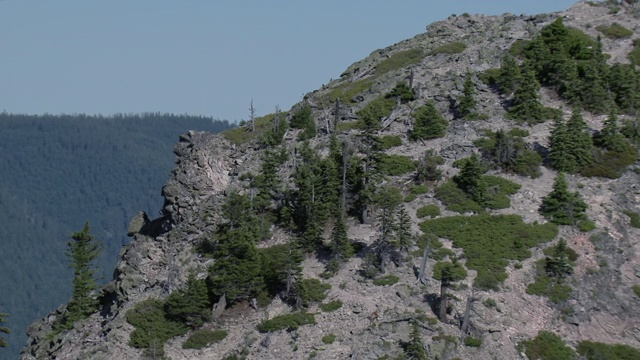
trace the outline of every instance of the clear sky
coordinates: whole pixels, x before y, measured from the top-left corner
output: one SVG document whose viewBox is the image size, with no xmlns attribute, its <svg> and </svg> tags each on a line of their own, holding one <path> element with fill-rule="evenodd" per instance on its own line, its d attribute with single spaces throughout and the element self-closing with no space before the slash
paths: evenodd
<svg viewBox="0 0 640 360">
<path fill-rule="evenodd" d="M 286 111 L 306 93 L 339 76 L 349 65 L 374 51 L 423 32 L 426 25 L 455 13 L 513 14 L 531 14 L 563 10 L 571 6 L 575 0 L 452 0 L 448 1 L 416 0 L 234 0 L 5 0 L 0 2 L 0 110 L 18 113 L 75 113 L 104 114 L 152 111 L 199 114 L 235 121 L 248 117 L 249 102 L 253 99 L 259 116 L 272 112 L 276 104 Z"/>
</svg>

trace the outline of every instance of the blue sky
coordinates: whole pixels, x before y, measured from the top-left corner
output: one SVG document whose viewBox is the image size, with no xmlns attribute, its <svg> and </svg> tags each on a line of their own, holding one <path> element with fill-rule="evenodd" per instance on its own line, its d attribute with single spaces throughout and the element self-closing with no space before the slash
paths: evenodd
<svg viewBox="0 0 640 360">
<path fill-rule="evenodd" d="M 152 111 L 199 114 L 235 121 L 248 117 L 248 107 L 252 98 L 259 116 L 272 112 L 276 104 L 286 111 L 306 93 L 339 76 L 349 65 L 376 50 L 423 32 L 428 24 L 455 14 L 469 13 L 498 14 L 506 13 L 527 14 L 564 10 L 576 1 L 566 0 L 515 1 L 511 0 L 456 0 L 452 1 L 410 0 L 330 0 L 318 1 L 296 0 L 134 0 L 91 1 L 87 0 L 0 0 L 0 110 L 19 113 L 77 113 L 104 114 Z"/>
</svg>

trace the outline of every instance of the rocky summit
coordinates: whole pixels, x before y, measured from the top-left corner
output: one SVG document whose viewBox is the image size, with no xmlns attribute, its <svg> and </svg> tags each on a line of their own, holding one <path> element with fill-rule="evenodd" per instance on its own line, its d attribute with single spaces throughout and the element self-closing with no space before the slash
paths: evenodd
<svg viewBox="0 0 640 360">
<path fill-rule="evenodd" d="M 151 219 L 143 212 L 133 218 L 128 232 L 134 241 L 124 247 L 112 281 L 94 295 L 100 304 L 91 315 L 60 330 L 69 309 L 64 305 L 31 326 L 21 359 L 492 359 L 638 359 L 640 354 L 640 169 L 637 160 L 640 137 L 640 4 L 634 2 L 580 2 L 564 12 L 531 16 L 455 15 L 427 26 L 425 33 L 371 53 L 289 110 L 251 119 L 219 135 L 190 131 L 175 145 L 176 167 L 162 191 L 165 201 L 159 218 Z"/>
</svg>

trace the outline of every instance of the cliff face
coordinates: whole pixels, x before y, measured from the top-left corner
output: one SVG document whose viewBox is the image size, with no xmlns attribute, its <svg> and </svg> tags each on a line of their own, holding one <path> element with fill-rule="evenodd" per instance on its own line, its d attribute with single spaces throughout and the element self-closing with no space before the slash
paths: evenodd
<svg viewBox="0 0 640 360">
<path fill-rule="evenodd" d="M 615 12 L 609 7 L 580 2 L 564 13 L 533 16 L 454 16 L 427 26 L 427 32 L 374 53 L 349 67 L 340 78 L 305 96 L 312 108 L 319 130 L 311 145 L 319 150 L 327 148 L 331 121 L 350 121 L 370 101 L 391 90 L 398 82 L 409 79 L 417 96 L 416 103 L 399 104 L 383 122 L 382 134 L 401 136 L 402 144 L 386 151 L 418 160 L 427 149 L 433 149 L 444 158 L 445 181 L 458 171 L 452 163 L 473 153 L 483 129 L 512 129 L 514 122 L 505 118 L 504 104 L 509 100 L 478 80 L 475 85 L 478 112 L 488 115 L 487 121 L 456 120 L 452 104 L 462 95 L 462 79 L 467 72 L 477 73 L 500 66 L 500 59 L 516 40 L 530 39 L 560 15 L 567 26 L 574 27 L 595 38 L 599 35 L 596 26 L 617 23 L 633 31 L 633 36 L 619 39 L 602 38 L 604 52 L 610 54 L 609 63 L 628 63 L 627 55 L 633 47 L 632 39 L 640 37 L 637 26 L 640 7 L 623 6 Z M 574 290 L 563 308 L 553 304 L 545 297 L 526 294 L 526 285 L 534 281 L 536 261 L 544 257 L 543 246 L 533 249 L 533 257 L 507 267 L 508 278 L 499 291 L 472 291 L 468 285 L 454 289 L 453 315 L 465 313 L 465 300 L 471 295 L 480 300 L 492 299 L 492 307 L 482 300 L 470 303 L 470 327 L 474 336 L 484 339 L 481 348 L 465 346 L 450 340 L 460 335 L 459 323 L 423 324 L 424 342 L 429 353 L 440 358 L 485 359 L 522 359 L 517 343 L 536 336 L 539 330 L 555 331 L 572 346 L 583 340 L 640 346 L 639 302 L 630 287 L 640 281 L 639 229 L 631 227 L 623 210 L 640 210 L 639 171 L 627 171 L 618 180 L 570 176 L 571 188 L 578 189 L 590 207 L 587 213 L 598 229 L 586 234 L 573 227 L 561 227 L 559 235 L 579 254 L 570 281 Z M 204 279 L 213 260 L 198 255 L 193 248 L 202 240 L 210 238 L 217 225 L 226 191 L 242 187 L 238 175 L 259 169 L 262 152 L 256 142 L 236 146 L 222 136 L 191 132 L 182 137 L 176 147 L 177 165 L 163 191 L 165 202 L 161 218 L 151 221 L 141 214 L 132 223 L 133 242 L 123 250 L 112 281 L 105 288 L 103 309 L 52 340 L 46 339 L 53 322 L 65 311 L 63 307 L 29 328 L 29 340 L 21 359 L 141 359 L 142 351 L 127 345 L 133 328 L 125 319 L 125 312 L 149 297 L 165 297 L 176 289 L 182 288 L 191 270 Z M 410 338 L 411 326 L 407 320 L 419 313 L 432 314 L 430 296 L 438 295 L 440 283 L 434 280 L 423 285 L 417 284 L 413 268 L 421 266 L 419 256 L 390 271 L 400 279 L 395 285 L 382 287 L 363 281 L 358 274 L 362 261 L 361 256 L 349 260 L 335 276 L 325 281 L 332 285 L 328 298 L 342 301 L 344 305 L 335 312 L 321 312 L 313 305 L 318 325 L 303 327 L 294 332 L 258 333 L 255 325 L 262 320 L 290 311 L 288 306 L 277 299 L 263 309 L 233 309 L 221 322 L 229 334 L 223 341 L 199 350 L 182 349 L 183 336 L 167 341 L 166 356 L 175 359 L 221 358 L 237 349 L 246 348 L 251 359 L 292 359 L 313 356 L 325 359 L 358 358 L 376 359 L 401 354 L 401 345 Z M 526 223 L 546 222 L 537 210 L 552 186 L 555 172 L 543 167 L 541 177 L 534 179 L 516 175 L 501 175 L 523 186 L 511 199 L 511 206 L 491 214 L 519 214 Z M 444 138 L 409 143 L 406 135 L 416 106 L 431 101 L 450 122 Z M 381 63 L 406 50 L 421 49 L 428 53 L 440 46 L 462 41 L 467 45 L 461 53 L 429 55 L 422 60 L 381 73 Z M 349 237 L 369 246 L 379 234 L 379 227 L 351 222 L 348 231 Z M 550 122 L 528 126 L 527 143 L 542 149 L 548 147 Z M 413 232 L 419 231 L 416 209 L 427 204 L 441 205 L 431 192 L 403 205 L 411 215 Z M 304 278 L 318 278 L 325 268 L 321 258 L 309 256 L 303 262 Z M 562 109 L 566 118 L 570 115 L 569 107 L 550 89 L 541 89 L 542 104 Z M 584 113 L 591 131 L 601 130 L 606 116 Z M 283 148 L 293 153 L 298 129 L 285 133 Z M 326 105 L 335 94 L 351 96 L 338 110 Z M 293 159 L 284 163 L 279 174 L 285 183 L 296 166 Z M 272 239 L 260 246 L 290 241 L 288 235 L 274 228 Z M 319 340 L 326 334 L 335 334 L 338 340 L 329 346 Z M 457 255 L 464 255 L 448 239 L 440 240 Z M 349 92 L 356 84 L 367 82 L 366 90 Z M 339 133 L 342 139 L 351 140 L 352 129 Z M 446 209 L 441 216 L 455 215 Z"/>
</svg>

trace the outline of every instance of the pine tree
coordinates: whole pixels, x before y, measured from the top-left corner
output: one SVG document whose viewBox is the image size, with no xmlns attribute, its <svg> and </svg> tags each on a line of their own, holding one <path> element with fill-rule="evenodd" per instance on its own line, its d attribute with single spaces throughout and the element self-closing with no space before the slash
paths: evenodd
<svg viewBox="0 0 640 360">
<path fill-rule="evenodd" d="M 577 192 L 571 193 L 568 188 L 568 184 L 563 173 L 558 173 L 554 181 L 553 189 L 543 200 L 539 211 L 543 216 L 552 222 L 561 225 L 574 225 L 581 220 L 585 220 L 587 205 L 582 199 L 581 195 Z"/>
<path fill-rule="evenodd" d="M 97 270 L 94 263 L 100 254 L 102 249 L 101 243 L 95 239 L 90 233 L 89 223 L 87 222 L 82 230 L 73 234 L 67 245 L 67 250 L 66 254 L 70 262 L 70 266 L 74 271 L 73 287 L 72 298 L 68 305 L 68 312 L 64 321 L 64 328 L 68 328 L 72 327 L 74 322 L 85 318 L 97 309 L 98 301 L 93 293 L 99 288 L 94 277 Z"/>
<path fill-rule="evenodd" d="M 405 354 L 409 359 L 416 360 L 427 360 L 428 358 L 427 354 L 425 350 L 420 327 L 419 326 L 415 319 L 412 323 L 412 329 L 411 338 L 407 345 L 405 349 Z"/>
<path fill-rule="evenodd" d="M 353 246 L 347 235 L 347 228 L 342 214 L 336 215 L 334 227 L 331 234 L 331 249 L 333 257 L 337 259 L 340 263 L 354 255 L 354 251 Z"/>
<path fill-rule="evenodd" d="M 459 99 L 458 110 L 460 118 L 467 119 L 471 117 L 474 113 L 477 103 L 474 97 L 475 95 L 475 86 L 472 79 L 472 75 L 469 73 L 467 73 L 466 78 L 463 85 L 463 96 Z"/>
<path fill-rule="evenodd" d="M 190 274 L 187 280 L 186 289 L 172 292 L 165 303 L 165 310 L 168 316 L 173 319 L 186 324 L 192 328 L 197 328 L 210 318 L 211 310 L 211 305 L 209 300 L 208 291 L 205 281 L 197 279 L 194 274 Z"/>
<path fill-rule="evenodd" d="M 577 107 L 573 111 L 572 115 L 566 124 L 567 133 L 568 151 L 576 163 L 577 170 L 579 170 L 590 164 L 593 160 L 593 150 L 592 139 L 587 126 L 582 116 L 582 112 Z"/>
<path fill-rule="evenodd" d="M 385 242 L 390 242 L 392 236 L 396 229 L 396 217 L 395 219 L 396 212 L 402 200 L 402 196 L 400 190 L 396 187 L 385 187 L 376 194 L 376 202 L 380 209 L 380 213 L 378 219 L 380 224 L 381 240 Z"/>
<path fill-rule="evenodd" d="M 448 122 L 437 110 L 433 101 L 429 101 L 427 104 L 417 109 L 412 115 L 414 120 L 413 124 L 413 128 L 410 135 L 410 139 L 415 141 L 421 139 L 425 140 L 443 137 L 445 135 Z"/>
<path fill-rule="evenodd" d="M 10 334 L 11 330 L 7 327 L 1 326 L 7 321 L 4 319 L 10 315 L 6 313 L 0 313 L 0 333 L 6 334 Z M 0 337 L 0 347 L 7 347 L 8 344 L 5 338 Z"/>
<path fill-rule="evenodd" d="M 615 108 L 614 106 L 610 106 L 610 114 L 606 121 L 605 119 L 604 125 L 597 140 L 598 144 L 603 147 L 607 149 L 612 151 L 619 152 L 624 151 L 625 147 L 624 138 L 620 132 L 618 124 L 618 120 Z"/>
<path fill-rule="evenodd" d="M 561 116 L 557 116 L 554 120 L 551 130 L 550 139 L 549 137 L 550 148 L 549 159 L 550 157 L 552 167 L 557 170 L 562 172 L 573 173 L 577 171 L 578 166 L 571 152 L 570 144 L 565 120 Z"/>
<path fill-rule="evenodd" d="M 504 94 L 509 95 L 514 92 L 518 84 L 521 80 L 521 73 L 520 68 L 517 64 L 515 60 L 511 55 L 507 54 L 502 60 L 500 71 L 497 81 L 500 88 L 500 91 Z"/>
<path fill-rule="evenodd" d="M 569 275 L 573 272 L 573 267 L 569 261 L 567 244 L 564 239 L 560 239 L 559 242 L 554 249 L 554 254 L 550 257 L 546 257 L 545 261 L 547 274 L 560 280 L 561 279 Z"/>
<path fill-rule="evenodd" d="M 485 205 L 488 198 L 488 187 L 486 182 L 482 176 L 483 172 L 478 158 L 476 154 L 473 154 L 464 164 L 459 174 L 454 179 L 460 189 L 467 193 L 476 202 L 481 205 Z"/>
<path fill-rule="evenodd" d="M 425 152 L 417 168 L 416 179 L 417 183 L 431 182 L 439 180 L 442 176 L 442 172 L 437 166 L 444 164 L 444 160 L 441 156 L 437 155 L 433 149 L 429 149 L 425 151 Z"/>
<path fill-rule="evenodd" d="M 544 107 L 540 102 L 540 94 L 539 96 L 540 85 L 536 79 L 533 70 L 525 68 L 522 75 L 522 80 L 518 85 L 514 94 L 512 105 L 508 110 L 508 114 L 511 118 L 533 124 L 543 122 L 546 116 Z"/>
<path fill-rule="evenodd" d="M 467 271 L 454 257 L 453 262 L 438 262 L 434 267 L 434 278 L 441 281 L 441 291 L 439 311 L 439 317 L 441 321 L 446 322 L 447 318 L 448 296 L 447 291 L 450 286 L 455 282 L 462 280 L 467 277 Z"/>
<path fill-rule="evenodd" d="M 412 222 L 411 218 L 409 214 L 406 210 L 404 206 L 399 206 L 397 213 L 397 218 L 396 222 L 397 226 L 396 231 L 396 239 L 398 246 L 401 250 L 408 250 L 413 243 L 413 236 L 411 230 L 411 226 Z"/>
<path fill-rule="evenodd" d="M 308 140 L 316 136 L 317 130 L 316 122 L 313 116 L 311 107 L 306 101 L 297 111 L 293 113 L 291 120 L 291 128 L 298 128 L 304 130 L 300 133 L 299 138 L 301 140 Z"/>
</svg>

